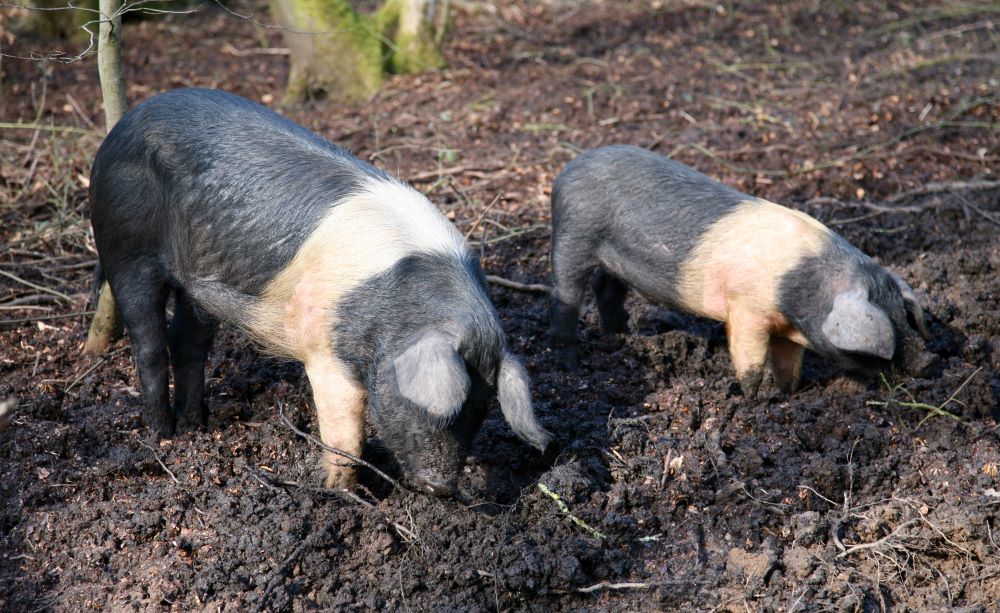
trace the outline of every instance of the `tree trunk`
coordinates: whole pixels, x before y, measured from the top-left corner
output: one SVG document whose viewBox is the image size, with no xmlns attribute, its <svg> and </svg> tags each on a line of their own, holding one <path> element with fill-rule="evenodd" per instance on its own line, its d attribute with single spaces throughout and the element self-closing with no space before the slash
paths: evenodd
<svg viewBox="0 0 1000 613">
<path fill-rule="evenodd" d="M 106 120 L 106 131 L 110 131 L 124 113 L 126 108 L 125 87 L 121 64 L 121 18 L 118 13 L 121 7 L 121 0 L 100 0 L 101 19 L 98 42 L 98 67 Z M 116 310 L 115 300 L 109 285 L 105 279 L 100 289 L 97 308 L 82 352 L 91 354 L 102 353 L 122 334 L 122 326 Z"/>
<path fill-rule="evenodd" d="M 413 74 L 442 67 L 444 63 L 434 39 L 433 25 L 434 21 L 428 10 L 435 6 L 433 0 L 387 0 L 378 13 L 382 33 L 392 41 L 392 48 L 388 50 L 387 63 L 390 71 L 397 74 Z"/>
<path fill-rule="evenodd" d="M 379 89 L 387 70 L 396 73 L 414 73 L 444 66 L 435 38 L 435 26 L 446 22 L 432 18 L 432 8 L 437 7 L 436 0 L 387 0 L 370 18 L 355 11 L 348 0 L 271 0 L 271 9 L 276 21 L 285 26 L 284 39 L 291 52 L 291 68 L 284 103 L 292 103 L 303 99 L 313 92 L 321 91 L 336 99 L 354 101 L 367 99 Z"/>
<path fill-rule="evenodd" d="M 26 4 L 29 9 L 26 15 L 15 27 L 22 29 L 44 38 L 51 39 L 66 39 L 81 42 L 89 40 L 90 35 L 82 27 L 94 19 L 93 11 L 98 9 L 98 0 L 82 0 L 72 3 L 76 10 L 68 8 L 66 0 L 32 0 L 21 4 Z"/>
<path fill-rule="evenodd" d="M 301 100 L 314 91 L 320 90 L 337 99 L 350 100 L 363 100 L 375 93 L 381 85 L 383 77 L 383 63 L 380 37 L 372 20 L 354 11 L 347 0 L 271 0 L 272 13 L 277 21 L 288 28 L 283 34 L 287 45 L 291 50 L 291 68 L 284 101 L 288 103 Z"/>
</svg>

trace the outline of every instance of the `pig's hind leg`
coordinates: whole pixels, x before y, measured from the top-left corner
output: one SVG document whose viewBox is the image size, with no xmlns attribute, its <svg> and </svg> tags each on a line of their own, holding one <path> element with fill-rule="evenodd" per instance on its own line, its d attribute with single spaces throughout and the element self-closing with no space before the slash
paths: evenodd
<svg viewBox="0 0 1000 613">
<path fill-rule="evenodd" d="M 552 269 L 553 290 L 550 296 L 550 342 L 567 366 L 574 367 L 578 364 L 578 347 L 577 328 L 580 308 L 588 282 L 596 265 L 590 250 L 576 245 L 572 248 L 557 236 L 553 243 L 552 260 Z"/>
<path fill-rule="evenodd" d="M 194 307 L 187 295 L 182 289 L 178 288 L 174 291 L 175 299 L 175 310 L 169 330 L 170 359 L 172 365 L 175 385 L 174 394 L 174 413 L 181 426 L 205 426 L 207 419 L 207 411 L 204 399 L 204 371 L 208 353 L 217 326 L 215 321 Z"/>
<path fill-rule="evenodd" d="M 105 268 L 112 291 L 130 337 L 134 359 L 137 366 L 144 401 L 143 422 L 160 437 L 168 437 L 174 435 L 175 419 L 169 407 L 168 376 L 168 359 L 166 339 L 166 318 L 165 309 L 169 288 L 162 272 L 155 264 L 139 261 L 121 267 L 112 265 Z"/>
<path fill-rule="evenodd" d="M 628 286 L 599 267 L 593 276 L 592 287 L 595 294 L 603 331 L 607 333 L 623 333 L 628 331 L 628 323 L 629 316 L 624 306 L 625 299 L 628 291 Z"/>
</svg>

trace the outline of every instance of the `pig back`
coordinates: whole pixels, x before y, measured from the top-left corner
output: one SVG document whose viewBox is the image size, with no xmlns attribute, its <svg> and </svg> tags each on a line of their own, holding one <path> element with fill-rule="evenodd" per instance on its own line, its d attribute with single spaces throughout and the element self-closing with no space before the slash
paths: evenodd
<svg viewBox="0 0 1000 613">
<path fill-rule="evenodd" d="M 131 242 L 159 262 L 168 276 L 183 286 L 196 279 L 223 281 L 233 291 L 254 296 L 288 263 L 334 205 L 362 190 L 366 179 L 387 179 L 385 174 L 274 112 L 236 96 L 213 90 L 175 90 L 150 99 L 129 111 L 110 133 L 95 159 L 92 184 L 92 217 L 99 250 L 115 251 L 116 242 Z"/>
<path fill-rule="evenodd" d="M 678 287 L 683 263 L 690 257 L 709 227 L 749 197 L 683 165 L 658 154 L 632 146 L 616 145 L 588 151 L 570 162 L 558 178 L 553 190 L 554 259 L 564 255 L 558 250 L 596 253 L 597 264 L 638 291 L 659 302 L 674 306 L 683 306 Z"/>
</svg>

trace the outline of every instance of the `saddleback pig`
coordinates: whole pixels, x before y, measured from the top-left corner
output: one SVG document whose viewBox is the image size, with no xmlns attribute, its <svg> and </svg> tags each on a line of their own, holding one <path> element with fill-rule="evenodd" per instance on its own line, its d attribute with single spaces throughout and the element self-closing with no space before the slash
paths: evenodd
<svg viewBox="0 0 1000 613">
<path fill-rule="evenodd" d="M 203 393 L 206 355 L 218 320 L 237 325 L 269 353 L 303 362 L 312 388 L 322 442 L 358 457 L 362 450 L 366 404 L 378 432 L 414 482 L 433 494 L 450 492 L 462 456 L 479 428 L 494 394 L 515 434 L 542 451 L 550 437 L 533 415 L 526 372 L 507 347 L 498 317 L 488 297 L 481 267 L 463 238 L 420 192 L 252 101 L 219 91 L 187 88 L 155 96 L 126 113 L 101 146 L 94 163 L 91 184 L 92 222 L 102 272 L 109 282 L 132 343 L 144 398 L 144 422 L 161 437 L 173 434 L 177 420 L 203 424 L 206 417 Z M 345 458 L 326 452 L 327 486 L 350 485 L 355 470 Z M 175 382 L 173 411 L 168 404 L 168 346 Z M 171 293 L 176 308 L 168 331 L 164 309 Z"/>
<path fill-rule="evenodd" d="M 570 162 L 556 180 L 552 193 L 553 236 L 551 250 L 554 289 L 549 309 L 552 342 L 575 362 L 578 312 L 587 282 L 592 280 L 603 328 L 610 332 L 625 331 L 628 317 L 623 305 L 629 287 L 659 303 L 726 323 L 729 346 L 737 377 L 748 395 L 755 395 L 768 363 L 776 386 L 788 392 L 797 388 L 804 347 L 849 370 L 868 370 L 886 366 L 917 343 L 910 324 L 926 337 L 921 306 L 909 286 L 809 215 L 739 192 L 666 157 L 632 146 L 609 146 L 586 152 Z"/>
</svg>

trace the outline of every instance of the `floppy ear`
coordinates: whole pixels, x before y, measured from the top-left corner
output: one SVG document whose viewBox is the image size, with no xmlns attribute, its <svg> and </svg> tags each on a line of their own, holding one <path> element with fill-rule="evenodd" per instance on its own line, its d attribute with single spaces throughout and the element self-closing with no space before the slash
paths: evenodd
<svg viewBox="0 0 1000 613">
<path fill-rule="evenodd" d="M 470 380 L 463 360 L 457 351 L 457 339 L 438 330 L 420 332 L 413 337 L 411 344 L 392 361 L 397 387 L 402 396 L 423 408 L 434 427 L 440 429 L 448 426 L 461 410 L 469 390 Z"/>
<path fill-rule="evenodd" d="M 915 293 L 909 285 L 900 277 L 894 273 L 890 272 L 891 276 L 896 283 L 903 297 L 908 316 L 908 321 L 920 334 L 923 339 L 929 339 L 929 335 L 925 325 L 923 309 Z"/>
<path fill-rule="evenodd" d="M 517 359 L 509 353 L 505 352 L 501 364 L 497 382 L 497 394 L 502 413 L 514 432 L 523 440 L 544 454 L 552 435 L 546 431 L 537 420 L 532 405 L 527 372 Z"/>
<path fill-rule="evenodd" d="M 841 293 L 836 297 L 831 311 L 822 325 L 822 331 L 833 345 L 841 350 L 877 356 L 887 360 L 892 358 L 895 352 L 895 335 L 891 321 L 885 312 L 871 303 L 863 292 L 855 290 Z"/>
</svg>

